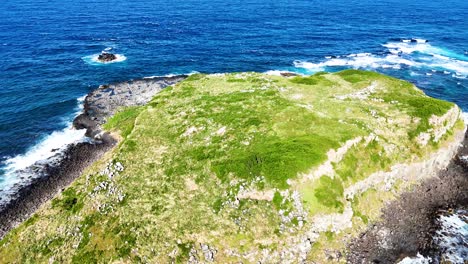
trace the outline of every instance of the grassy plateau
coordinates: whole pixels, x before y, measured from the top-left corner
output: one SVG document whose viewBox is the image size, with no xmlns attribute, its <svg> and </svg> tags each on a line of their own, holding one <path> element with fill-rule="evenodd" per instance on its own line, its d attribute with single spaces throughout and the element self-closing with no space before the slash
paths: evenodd
<svg viewBox="0 0 468 264">
<path fill-rule="evenodd" d="M 384 182 L 370 185 L 358 192 L 350 192 L 358 184 L 363 184 L 371 174 L 381 171 L 390 171 L 393 165 L 420 162 L 452 141 L 454 133 L 464 128 L 458 109 L 454 104 L 429 97 L 410 83 L 372 72 L 348 70 L 332 74 L 326 73 L 288 78 L 257 73 L 197 74 L 174 86 L 165 89 L 144 106 L 122 109 L 104 125 L 104 129 L 120 134 L 122 139 L 117 147 L 88 169 L 75 182 L 0 241 L 0 263 L 255 263 L 340 262 L 345 260 L 347 243 L 380 216 L 380 210 L 388 200 L 395 198 L 414 183 L 396 179 L 387 189 Z"/>
</svg>

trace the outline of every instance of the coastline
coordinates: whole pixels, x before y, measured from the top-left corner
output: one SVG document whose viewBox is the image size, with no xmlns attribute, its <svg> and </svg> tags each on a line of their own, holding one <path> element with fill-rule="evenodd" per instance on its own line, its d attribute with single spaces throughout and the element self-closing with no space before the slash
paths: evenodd
<svg viewBox="0 0 468 264">
<path fill-rule="evenodd" d="M 350 263 L 395 263 L 401 261 L 407 257 L 412 258 L 422 255 L 438 262 L 444 253 L 435 240 L 436 231 L 441 229 L 441 225 L 438 220 L 441 215 L 461 209 L 468 209 L 468 162 L 465 158 L 468 154 L 468 131 L 465 131 L 462 143 L 446 168 L 439 171 L 435 177 L 431 177 L 417 184 L 412 190 L 402 193 L 396 200 L 392 201 L 382 209 L 382 217 L 380 221 L 371 225 L 358 237 L 354 239 L 348 247 L 349 254 L 346 260 Z"/>
<path fill-rule="evenodd" d="M 115 146 L 117 142 L 111 135 L 101 130 L 100 126 L 121 107 L 146 104 L 153 96 L 164 88 L 183 80 L 186 75 L 169 77 L 159 77 L 151 79 L 144 79 L 101 86 L 86 96 L 83 113 L 76 117 L 74 121 L 74 127 L 87 130 L 86 135 L 94 141 L 70 145 L 66 150 L 61 161 L 53 166 L 47 166 L 42 169 L 44 176 L 37 179 L 30 185 L 23 187 L 16 198 L 4 209 L 0 209 L 0 238 L 21 222 L 25 220 L 44 203 L 49 200 L 80 176 L 83 170 Z M 458 149 L 457 154 L 447 168 L 441 171 L 437 177 L 431 178 L 419 184 L 413 191 L 402 194 L 400 198 L 393 202 L 383 209 L 383 221 L 374 225 L 365 233 L 354 241 L 349 259 L 350 263 L 362 263 L 356 259 L 364 259 L 369 261 L 378 260 L 382 263 L 393 262 L 407 256 L 414 256 L 419 252 L 425 254 L 436 254 L 436 248 L 432 241 L 432 236 L 437 228 L 436 219 L 439 214 L 439 209 L 455 208 L 457 204 L 466 207 L 468 197 L 460 186 L 468 186 L 466 175 L 467 164 L 462 163 L 461 156 L 468 154 L 468 134 L 464 133 L 464 147 Z M 393 247 L 386 248 L 378 247 L 380 239 L 378 231 L 383 228 L 390 230 L 386 238 Z M 458 186 L 457 192 L 452 191 Z"/>
<path fill-rule="evenodd" d="M 30 183 L 20 186 L 8 202 L 0 207 L 0 240 L 4 237 L 8 232 L 27 219 L 46 202 L 62 191 L 78 177 L 89 166 L 115 147 L 118 142 L 109 133 L 101 131 L 101 125 L 121 108 L 130 106 L 143 105 L 152 99 L 161 90 L 186 78 L 188 75 L 175 75 L 177 76 L 146 78 L 104 85 L 85 95 L 83 112 L 74 118 L 72 126 L 76 129 L 86 129 L 85 137 L 90 138 L 89 142 L 82 142 L 68 145 L 61 155 L 58 160 L 50 160 L 46 163 L 36 163 L 29 168 L 29 172 L 40 175 L 31 179 Z"/>
</svg>

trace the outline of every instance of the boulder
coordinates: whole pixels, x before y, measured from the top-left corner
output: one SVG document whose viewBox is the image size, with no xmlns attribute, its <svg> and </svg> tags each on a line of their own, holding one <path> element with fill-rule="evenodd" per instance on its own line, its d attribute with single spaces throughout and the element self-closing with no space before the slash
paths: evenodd
<svg viewBox="0 0 468 264">
<path fill-rule="evenodd" d="M 98 57 L 98 60 L 102 62 L 109 62 L 113 61 L 117 59 L 116 55 L 111 53 L 106 52 L 102 52 Z"/>
<path fill-rule="evenodd" d="M 291 77 L 298 76 L 298 74 L 290 72 L 281 72 L 280 75 L 284 77 Z"/>
</svg>

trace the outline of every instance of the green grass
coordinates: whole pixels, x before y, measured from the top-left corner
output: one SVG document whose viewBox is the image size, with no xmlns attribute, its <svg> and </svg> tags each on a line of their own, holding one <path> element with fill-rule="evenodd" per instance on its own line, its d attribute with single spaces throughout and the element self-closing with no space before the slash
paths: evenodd
<svg viewBox="0 0 468 264">
<path fill-rule="evenodd" d="M 339 76 L 348 82 L 352 83 L 353 84 L 363 81 L 370 82 L 368 81 L 377 78 L 381 78 L 381 75 L 377 73 L 368 71 L 363 71 L 359 70 L 349 69 L 350 70 L 345 70 L 337 73 L 338 77 Z"/>
<path fill-rule="evenodd" d="M 304 77 L 298 76 L 295 77 L 290 80 L 292 82 L 298 84 L 315 85 L 330 86 L 334 83 L 322 75 L 325 73 L 321 72 L 320 72 L 313 75 Z"/>
<path fill-rule="evenodd" d="M 62 192 L 62 197 L 61 199 L 57 198 L 53 199 L 52 202 L 52 207 L 55 208 L 59 208 L 62 210 L 67 211 L 71 213 L 75 213 L 79 211 L 83 208 L 83 199 L 77 193 L 75 189 L 73 188 L 68 188 L 68 189 Z"/>
<path fill-rule="evenodd" d="M 136 117 L 144 110 L 144 107 L 128 107 L 118 112 L 106 122 L 103 127 L 107 130 L 119 130 L 121 137 L 126 137 L 130 134 L 133 129 Z"/>
<path fill-rule="evenodd" d="M 214 164 L 213 168 L 222 181 L 226 181 L 230 172 L 239 177 L 250 180 L 259 176 L 264 176 L 269 186 L 284 189 L 288 187 L 286 181 L 289 179 L 294 179 L 298 173 L 307 171 L 310 167 L 318 164 L 326 158 L 326 156 L 323 150 L 328 149 L 335 145 L 326 138 L 322 138 L 314 135 L 291 138 L 267 137 L 255 138 L 247 149 L 239 150 L 233 154 L 232 158 L 226 159 Z"/>
<path fill-rule="evenodd" d="M 341 180 L 337 178 L 333 179 L 327 176 L 322 176 L 320 179 L 318 188 L 315 190 L 314 194 L 318 201 L 322 204 L 326 206 L 331 208 L 336 209 L 340 212 L 342 212 L 344 208 L 343 199 L 343 195 L 344 189 Z"/>
<path fill-rule="evenodd" d="M 344 194 L 347 187 L 377 171 L 388 170 L 392 165 L 419 157 L 421 153 L 432 151 L 439 146 L 414 151 L 414 140 L 407 135 L 426 130 L 425 122 L 433 115 L 443 115 L 453 104 L 427 97 L 408 83 L 375 73 L 351 70 L 332 74 L 320 73 L 310 76 L 287 78 L 256 73 L 236 73 L 220 75 L 195 74 L 178 84 L 163 90 L 145 106 L 123 108 L 104 125 L 105 129 L 121 134 L 122 140 L 113 152 L 91 167 L 67 189 L 0 241 L 0 263 L 47 263 L 52 255 L 58 263 L 106 263 L 115 262 L 186 263 L 192 250 L 201 263 L 205 261 L 200 243 L 216 249 L 216 263 L 250 262 L 241 255 L 257 250 L 269 250 L 272 256 L 294 246 L 290 244 L 313 226 L 313 217 L 342 212 L 347 204 Z M 330 150 L 336 150 L 348 140 L 367 137 L 371 133 L 378 133 L 379 141 L 360 142 L 345 153 L 341 161 L 333 165 L 335 174 L 307 179 L 308 174 L 326 161 Z M 383 204 L 378 193 L 369 191 L 350 202 L 356 217 L 361 223 L 372 223 Z M 344 238 L 356 234 L 356 230 L 346 230 L 339 234 L 324 231 L 308 256 L 323 261 L 321 252 L 328 247 L 338 249 L 346 244 Z M 339 100 L 335 96 L 354 93 L 375 81 L 380 89 L 367 100 L 353 99 Z M 120 161 L 126 169 L 112 178 L 100 173 L 107 165 Z M 296 214 L 299 209 L 291 195 L 297 190 L 307 215 L 303 220 Z M 451 133 L 464 127 L 458 123 L 442 140 L 449 140 Z M 415 118 L 421 119 L 420 123 L 410 123 Z M 380 118 L 371 116 L 371 108 Z M 385 150 L 393 148 L 399 151 L 391 153 Z M 286 215 L 291 217 L 289 221 L 283 222 Z M 253 260 L 261 260 L 258 254 Z M 250 195 L 240 198 L 241 193 Z M 231 251 L 239 254 L 229 255 Z"/>
</svg>

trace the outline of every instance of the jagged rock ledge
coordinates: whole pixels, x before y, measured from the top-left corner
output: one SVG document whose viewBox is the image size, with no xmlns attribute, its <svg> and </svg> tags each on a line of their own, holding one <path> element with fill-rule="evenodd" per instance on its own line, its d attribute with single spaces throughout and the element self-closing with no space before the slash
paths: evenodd
<svg viewBox="0 0 468 264">
<path fill-rule="evenodd" d="M 406 257 L 414 257 L 418 254 L 429 257 L 439 262 L 443 253 L 433 239 L 436 232 L 440 227 L 437 220 L 442 212 L 453 209 L 468 209 L 468 163 L 465 159 L 468 155 L 468 132 L 466 132 L 462 143 L 447 167 L 439 171 L 435 177 L 431 177 L 410 191 L 404 193 L 396 200 L 388 204 L 382 211 L 382 220 L 372 225 L 349 245 L 347 263 L 395 263 Z"/>
<path fill-rule="evenodd" d="M 143 105 L 150 101 L 155 95 L 167 86 L 173 85 L 187 77 L 186 75 L 149 78 L 116 83 L 102 86 L 88 94 L 85 99 L 83 113 L 76 117 L 73 122 L 73 126 L 78 129 L 87 129 L 86 135 L 90 141 L 69 145 L 63 153 L 59 153 L 46 162 L 41 161 L 24 170 L 23 174 L 37 174 L 27 184 L 16 186 L 15 194 L 8 202 L 0 206 L 0 239 L 21 222 L 30 217 L 41 205 L 49 200 L 80 176 L 83 170 L 101 157 L 105 153 L 114 147 L 117 141 L 110 135 L 101 130 L 101 125 L 120 108 L 130 106 Z"/>
<path fill-rule="evenodd" d="M 154 96 L 164 88 L 168 86 L 173 85 L 185 79 L 188 75 L 176 75 L 178 76 L 162 77 L 148 78 L 129 81 L 106 85 L 102 85 L 97 89 L 88 94 L 85 99 L 83 113 L 76 117 L 73 123 L 74 127 L 78 129 L 87 129 L 86 136 L 94 138 L 102 132 L 100 126 L 105 123 L 106 119 L 111 116 L 117 111 L 123 107 L 136 106 L 143 105 L 150 101 Z"/>
</svg>

